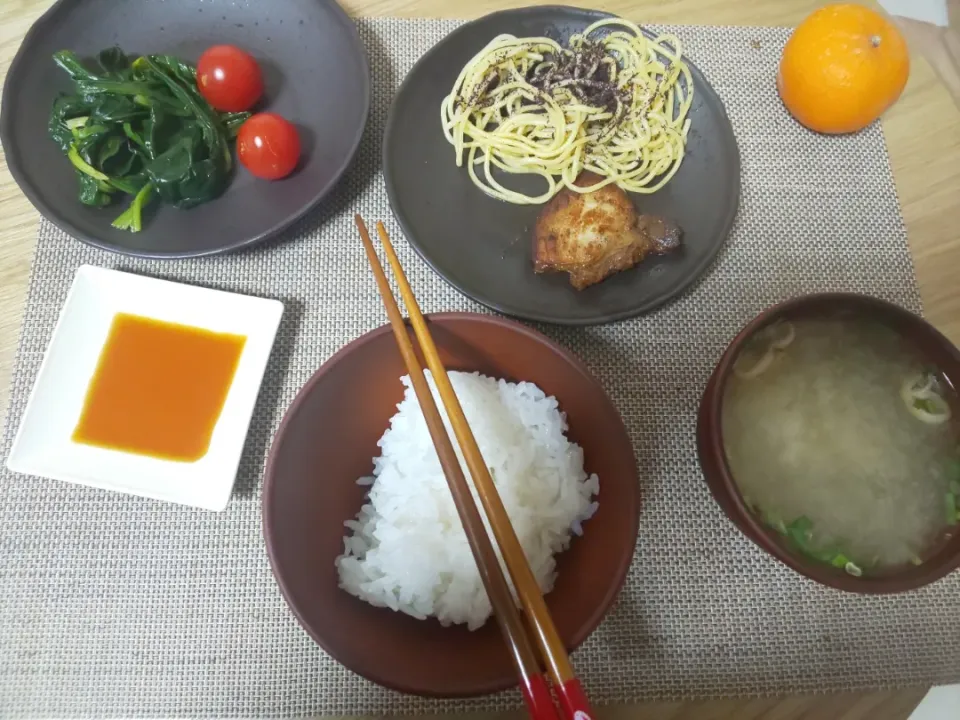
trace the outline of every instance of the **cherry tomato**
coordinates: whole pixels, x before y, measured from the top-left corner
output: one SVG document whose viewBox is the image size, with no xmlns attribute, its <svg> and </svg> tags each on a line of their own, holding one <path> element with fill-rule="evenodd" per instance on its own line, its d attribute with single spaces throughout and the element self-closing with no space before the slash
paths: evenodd
<svg viewBox="0 0 960 720">
<path fill-rule="evenodd" d="M 201 55 L 197 65 L 197 83 L 199 91 L 212 107 L 223 112 L 239 112 L 249 110 L 260 98 L 263 92 L 263 82 L 260 67 L 252 56 L 239 48 L 229 45 L 218 45 L 210 48 Z"/>
<path fill-rule="evenodd" d="M 255 176 L 271 180 L 279 179 L 291 173 L 296 166 L 299 159 L 301 147 L 298 133 L 294 125 L 275 113 L 259 113 L 249 118 L 241 127 L 237 137 L 237 151 L 240 162 Z"/>
</svg>

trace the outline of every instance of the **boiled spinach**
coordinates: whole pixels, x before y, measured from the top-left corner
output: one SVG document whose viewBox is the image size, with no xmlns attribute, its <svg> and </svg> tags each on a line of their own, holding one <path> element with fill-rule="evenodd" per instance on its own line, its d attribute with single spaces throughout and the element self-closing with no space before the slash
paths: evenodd
<svg viewBox="0 0 960 720">
<path fill-rule="evenodd" d="M 128 207 L 114 222 L 112 226 L 136 232 L 142 229 L 142 210 L 154 198 L 178 208 L 190 208 L 218 197 L 230 181 L 232 166 L 230 143 L 250 113 L 219 113 L 205 101 L 196 86 L 196 70 L 192 65 L 169 55 L 146 55 L 131 59 L 118 46 L 101 51 L 96 58 L 96 67 L 85 66 L 71 50 L 55 53 L 54 60 L 73 80 L 74 92 L 56 97 L 49 119 L 49 134 L 74 165 L 78 181 L 78 198 L 85 206 L 106 207 L 119 196 L 133 196 Z"/>
</svg>

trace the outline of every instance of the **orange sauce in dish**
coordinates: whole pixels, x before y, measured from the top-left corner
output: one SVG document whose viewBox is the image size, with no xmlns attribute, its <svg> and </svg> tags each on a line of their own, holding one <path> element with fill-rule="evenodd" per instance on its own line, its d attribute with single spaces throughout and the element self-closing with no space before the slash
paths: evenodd
<svg viewBox="0 0 960 720">
<path fill-rule="evenodd" d="M 221 333 L 119 312 L 114 318 L 87 392 L 81 416 L 72 436 L 74 442 L 174 461 L 195 462 L 208 452 L 213 431 L 220 416 L 246 342 L 246 336 Z"/>
</svg>

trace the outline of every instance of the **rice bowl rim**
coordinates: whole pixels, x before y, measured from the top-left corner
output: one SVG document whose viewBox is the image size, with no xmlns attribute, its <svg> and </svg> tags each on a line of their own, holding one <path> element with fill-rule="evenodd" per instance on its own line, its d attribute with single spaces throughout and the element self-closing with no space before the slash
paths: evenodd
<svg viewBox="0 0 960 720">
<path fill-rule="evenodd" d="M 289 424 L 293 422 L 302 404 L 314 389 L 338 364 L 347 359 L 361 347 L 392 331 L 391 325 L 387 323 L 360 335 L 332 355 L 309 377 L 289 405 L 272 439 L 265 470 L 261 504 L 262 531 L 272 573 L 288 606 L 300 625 L 321 649 L 350 671 L 386 688 L 423 697 L 444 698 L 467 698 L 500 692 L 517 686 L 519 680 L 512 676 L 508 679 L 480 684 L 466 692 L 427 691 L 397 683 L 385 676 L 366 667 L 360 668 L 344 665 L 333 650 L 306 620 L 278 568 L 280 564 L 272 539 L 274 532 L 271 516 L 277 457 L 275 450 L 282 442 Z M 577 371 L 591 394 L 602 398 L 615 416 L 628 442 L 633 459 L 634 474 L 638 485 L 629 536 L 631 540 L 630 552 L 624 553 L 602 600 L 591 608 L 575 633 L 565 645 L 568 652 L 573 652 L 593 633 L 613 606 L 624 584 L 635 554 L 639 528 L 639 519 L 642 502 L 635 450 L 621 415 L 601 384 L 580 359 L 544 334 L 515 320 L 489 314 L 460 311 L 423 314 L 428 324 L 463 320 L 491 325 L 522 335 L 546 347 Z"/>
</svg>

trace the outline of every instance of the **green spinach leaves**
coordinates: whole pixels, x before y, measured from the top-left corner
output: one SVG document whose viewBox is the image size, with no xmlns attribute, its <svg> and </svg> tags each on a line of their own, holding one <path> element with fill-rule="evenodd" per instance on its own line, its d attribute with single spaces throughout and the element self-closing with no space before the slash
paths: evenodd
<svg viewBox="0 0 960 720">
<path fill-rule="evenodd" d="M 218 113 L 203 99 L 196 86 L 196 68 L 172 55 L 145 55 L 132 60 L 117 46 L 99 52 L 94 70 L 83 65 L 72 51 L 59 51 L 53 60 L 73 79 L 74 94 L 62 94 L 54 101 L 49 120 L 49 134 L 74 165 L 78 181 L 78 197 L 83 204 L 104 208 L 120 196 L 133 196 L 128 208 L 114 221 L 112 226 L 134 232 L 141 231 L 143 210 L 154 198 L 178 208 L 189 208 L 218 197 L 230 181 L 232 166 L 230 143 L 250 113 Z"/>
</svg>

